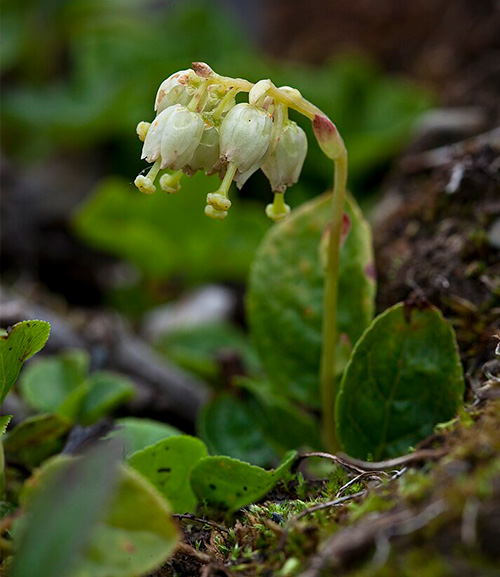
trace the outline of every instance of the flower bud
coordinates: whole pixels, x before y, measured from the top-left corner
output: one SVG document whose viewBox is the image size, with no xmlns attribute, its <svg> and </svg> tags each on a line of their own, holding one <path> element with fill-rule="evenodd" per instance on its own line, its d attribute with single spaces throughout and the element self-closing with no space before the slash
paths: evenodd
<svg viewBox="0 0 500 577">
<path fill-rule="evenodd" d="M 206 126 L 203 131 L 201 140 L 193 155 L 187 164 L 188 171 L 192 173 L 203 169 L 210 173 L 219 157 L 219 131 L 213 126 Z"/>
<path fill-rule="evenodd" d="M 247 172 L 247 177 L 258 169 L 269 147 L 272 129 L 272 120 L 266 112 L 249 104 L 243 103 L 235 106 L 228 112 L 220 127 L 220 148 L 221 158 L 226 162 L 232 162 L 237 166 L 239 176 Z M 238 180 L 237 184 L 241 186 Z"/>
<path fill-rule="evenodd" d="M 273 191 L 280 192 L 285 192 L 286 188 L 293 185 L 298 181 L 307 152 L 307 138 L 305 132 L 294 122 L 288 122 L 284 127 L 279 139 L 273 152 L 267 157 L 262 165 L 262 170 L 269 180 Z"/>
<path fill-rule="evenodd" d="M 175 104 L 180 104 L 187 105 L 192 97 L 187 90 L 190 75 L 195 72 L 189 68 L 175 73 L 162 82 L 159 88 L 156 96 L 154 109 L 158 114 L 169 107 Z"/>
<path fill-rule="evenodd" d="M 321 149 L 326 156 L 335 161 L 345 154 L 345 146 L 341 137 L 336 127 L 328 117 L 322 115 L 316 114 L 313 120 L 313 128 L 315 136 Z"/>
<path fill-rule="evenodd" d="M 146 136 L 143 148 L 142 158 L 145 158 L 149 163 L 161 158 L 161 168 L 170 168 L 176 170 L 180 169 L 189 162 L 200 142 L 205 124 L 200 114 L 190 111 L 182 105 L 177 104 L 168 108 L 159 114 L 152 124 Z"/>
</svg>

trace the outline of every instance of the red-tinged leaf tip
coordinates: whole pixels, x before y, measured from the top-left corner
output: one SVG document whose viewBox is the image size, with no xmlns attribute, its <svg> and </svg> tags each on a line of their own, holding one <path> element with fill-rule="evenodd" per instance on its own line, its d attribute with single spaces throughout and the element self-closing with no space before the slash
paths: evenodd
<svg viewBox="0 0 500 577">
<path fill-rule="evenodd" d="M 345 155 L 345 147 L 341 137 L 334 123 L 327 117 L 323 115 L 315 115 L 315 116 L 312 122 L 315 136 L 324 154 L 330 159 L 335 160 Z"/>
<path fill-rule="evenodd" d="M 313 129 L 316 136 L 319 142 L 325 142 L 336 136 L 338 132 L 336 127 L 330 119 L 325 116 L 320 115 L 316 114 L 313 120 Z"/>
</svg>

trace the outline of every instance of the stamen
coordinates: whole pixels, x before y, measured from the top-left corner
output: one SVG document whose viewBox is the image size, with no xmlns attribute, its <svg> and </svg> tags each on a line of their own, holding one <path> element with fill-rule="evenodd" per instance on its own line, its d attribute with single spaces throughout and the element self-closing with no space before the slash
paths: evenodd
<svg viewBox="0 0 500 577">
<path fill-rule="evenodd" d="M 215 121 L 219 119 L 221 115 L 225 112 L 226 108 L 233 103 L 236 96 L 240 91 L 240 88 L 236 87 L 231 87 L 227 94 L 223 97 L 220 103 L 214 111 L 212 116 Z"/>
<path fill-rule="evenodd" d="M 200 102 L 206 91 L 207 87 L 207 82 L 203 82 L 202 84 L 197 90 L 191 99 L 187 107 L 188 109 L 189 110 L 194 112 L 198 109 Z"/>
<path fill-rule="evenodd" d="M 180 181 L 184 173 L 181 169 L 171 174 L 166 173 L 160 177 L 159 183 L 162 190 L 170 194 L 178 192 L 181 188 Z"/>
</svg>

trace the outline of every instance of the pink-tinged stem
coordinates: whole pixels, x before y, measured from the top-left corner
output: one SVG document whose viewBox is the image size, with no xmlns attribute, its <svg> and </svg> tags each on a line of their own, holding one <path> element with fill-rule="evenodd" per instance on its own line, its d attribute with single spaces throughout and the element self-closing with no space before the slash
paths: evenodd
<svg viewBox="0 0 500 577">
<path fill-rule="evenodd" d="M 342 237 L 346 232 L 346 221 L 343 215 L 346 195 L 347 171 L 347 152 L 340 136 L 334 124 L 325 116 L 316 115 L 313 121 L 314 133 L 324 154 L 334 161 L 334 182 L 332 198 L 332 213 L 326 272 L 324 296 L 324 307 L 320 377 L 320 383 L 322 406 L 322 414 L 323 440 L 327 449 L 331 452 L 337 452 L 340 448 L 336 434 L 334 408 L 337 394 L 336 373 L 336 354 L 338 338 L 338 288 L 340 253 Z"/>
</svg>

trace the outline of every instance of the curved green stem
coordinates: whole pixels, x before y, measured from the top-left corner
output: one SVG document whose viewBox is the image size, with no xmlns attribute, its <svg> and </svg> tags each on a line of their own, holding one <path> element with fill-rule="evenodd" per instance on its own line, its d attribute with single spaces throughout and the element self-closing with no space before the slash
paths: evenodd
<svg viewBox="0 0 500 577">
<path fill-rule="evenodd" d="M 328 249 L 328 256 L 325 282 L 323 328 L 323 337 L 320 376 L 320 382 L 322 405 L 323 440 L 327 449 L 331 452 L 335 452 L 340 449 L 336 435 L 335 426 L 334 405 L 337 394 L 336 375 L 336 355 L 338 339 L 338 288 L 340 249 L 342 226 L 342 217 L 345 203 L 347 175 L 347 154 L 344 150 L 344 154 L 334 161 L 334 183 L 332 199 L 332 216 Z"/>
</svg>

